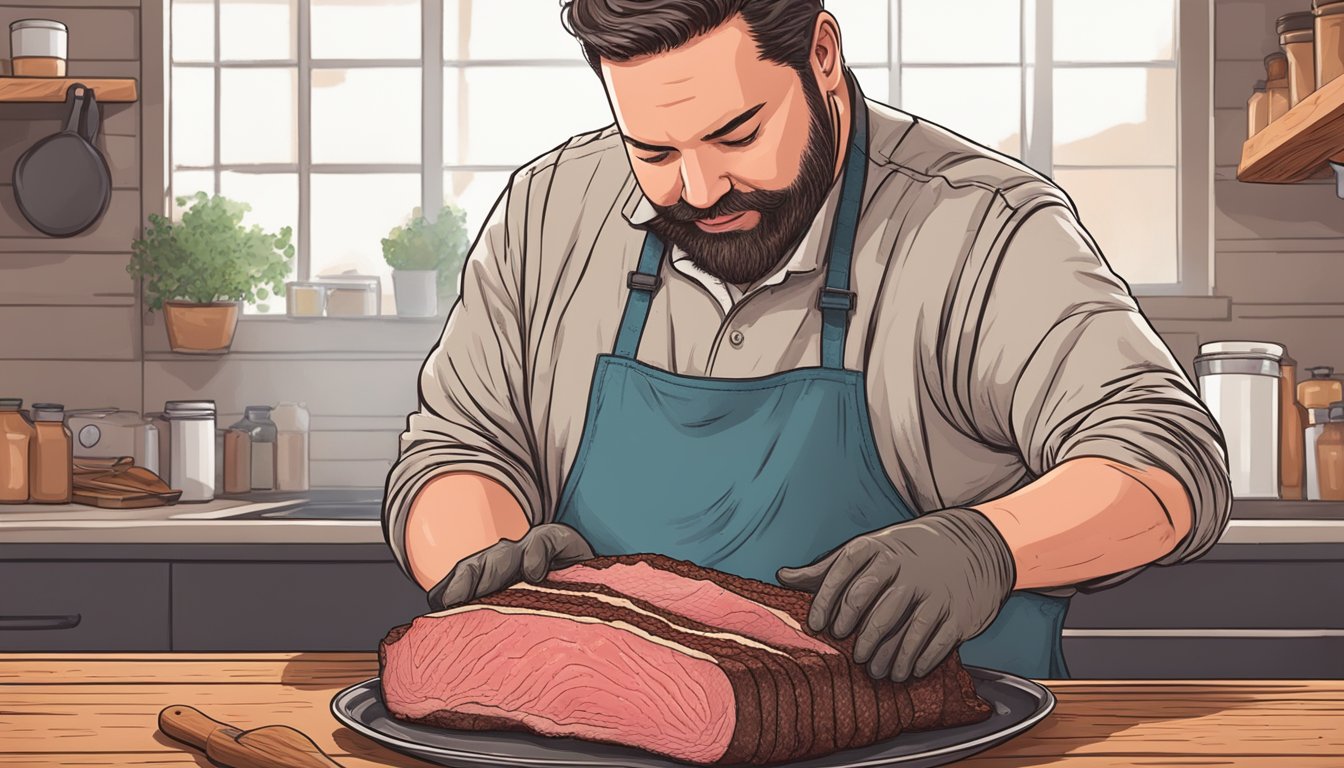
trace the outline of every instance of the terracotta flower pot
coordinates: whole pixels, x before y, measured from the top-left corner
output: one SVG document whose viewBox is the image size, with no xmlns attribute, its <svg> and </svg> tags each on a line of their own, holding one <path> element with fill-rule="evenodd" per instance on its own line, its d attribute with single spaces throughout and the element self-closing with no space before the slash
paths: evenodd
<svg viewBox="0 0 1344 768">
<path fill-rule="evenodd" d="M 176 352 L 203 354 L 217 354 L 229 351 L 237 325 L 239 309 L 237 302 L 217 302 L 202 304 L 178 301 L 169 301 L 164 303 L 164 315 L 171 349 Z"/>
</svg>

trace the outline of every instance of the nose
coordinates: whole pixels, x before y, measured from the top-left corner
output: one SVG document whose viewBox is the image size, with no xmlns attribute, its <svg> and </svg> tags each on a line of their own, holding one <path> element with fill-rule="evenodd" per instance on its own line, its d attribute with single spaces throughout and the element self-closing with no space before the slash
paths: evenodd
<svg viewBox="0 0 1344 768">
<path fill-rule="evenodd" d="M 711 207 L 731 189 L 731 181 L 718 168 L 707 163 L 696 153 L 687 152 L 682 154 L 681 173 L 683 189 L 681 197 L 685 203 L 699 209 L 706 209 Z"/>
</svg>

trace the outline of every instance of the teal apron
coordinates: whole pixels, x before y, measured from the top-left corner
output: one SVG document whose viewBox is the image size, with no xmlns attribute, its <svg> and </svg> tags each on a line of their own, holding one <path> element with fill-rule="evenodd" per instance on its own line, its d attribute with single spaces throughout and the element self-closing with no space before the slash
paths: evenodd
<svg viewBox="0 0 1344 768">
<path fill-rule="evenodd" d="M 558 502 L 556 520 L 578 529 L 598 555 L 657 553 L 774 584 L 778 567 L 807 565 L 855 536 L 915 518 L 881 464 L 871 427 L 863 372 L 843 368 L 845 336 L 854 301 L 848 276 L 866 174 L 867 114 L 859 102 L 827 264 L 827 279 L 818 301 L 822 316 L 821 367 L 796 369 L 758 378 L 722 379 L 678 375 L 640 363 L 635 357 L 664 261 L 665 247 L 652 232 L 646 236 L 637 271 L 629 275 L 630 290 L 613 354 L 597 356 L 581 445 Z M 987 630 L 959 647 L 964 663 L 1036 678 L 1068 677 L 1059 641 L 1068 599 L 1016 591 Z"/>
</svg>

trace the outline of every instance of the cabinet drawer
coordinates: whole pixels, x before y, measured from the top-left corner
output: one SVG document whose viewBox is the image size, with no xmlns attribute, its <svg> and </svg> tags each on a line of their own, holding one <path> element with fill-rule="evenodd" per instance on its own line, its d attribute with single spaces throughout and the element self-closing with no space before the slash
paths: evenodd
<svg viewBox="0 0 1344 768">
<path fill-rule="evenodd" d="M 1149 568 L 1120 585 L 1094 593 L 1076 595 L 1070 603 L 1065 626 L 1071 628 L 1220 628 L 1224 629 L 1299 628 L 1344 629 L 1344 611 L 1338 607 L 1338 585 L 1344 584 L 1344 561 L 1271 561 L 1257 562 L 1204 560 L 1172 566 Z"/>
<path fill-rule="evenodd" d="M 93 563 L 76 561 L 0 563 L 0 651 L 169 651 L 169 566 L 165 563 Z"/>
<path fill-rule="evenodd" d="M 373 563 L 182 563 L 173 565 L 173 649 L 188 651 L 375 651 L 389 629 L 429 611 L 423 590 L 408 579 L 392 561 Z"/>
<path fill-rule="evenodd" d="M 1259 631 L 1211 630 L 1204 634 L 1182 634 L 1169 630 L 1135 630 L 1130 633 L 1099 631 L 1087 634 L 1066 634 L 1063 640 L 1063 651 L 1070 676 L 1076 679 L 1336 679 L 1344 677 L 1344 635 L 1318 630 L 1263 630 Z"/>
</svg>

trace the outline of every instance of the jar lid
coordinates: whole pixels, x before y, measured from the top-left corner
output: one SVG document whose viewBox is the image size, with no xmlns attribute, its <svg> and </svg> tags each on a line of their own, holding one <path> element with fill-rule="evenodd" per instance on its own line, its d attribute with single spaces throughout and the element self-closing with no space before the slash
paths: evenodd
<svg viewBox="0 0 1344 768">
<path fill-rule="evenodd" d="M 1287 32 L 1306 30 L 1314 30 L 1315 13 L 1308 11 L 1290 13 L 1280 16 L 1277 20 L 1276 26 L 1278 34 L 1283 34 Z"/>
<path fill-rule="evenodd" d="M 1344 401 L 1336 401 L 1330 405 L 1329 412 L 1329 420 L 1332 422 L 1344 422 Z"/>
<path fill-rule="evenodd" d="M 1240 355 L 1244 354 L 1261 355 L 1270 355 L 1277 358 L 1281 358 L 1285 352 L 1285 346 L 1272 342 L 1254 341 L 1228 340 L 1211 342 L 1201 345 L 1199 350 L 1201 354 L 1216 355 Z"/>
<path fill-rule="evenodd" d="M 1306 369 L 1311 373 L 1313 379 L 1322 379 L 1329 378 L 1333 375 L 1334 369 L 1330 366 L 1317 366 Z"/>
<path fill-rule="evenodd" d="M 211 419 L 215 417 L 216 411 L 215 401 L 202 400 L 198 401 L 166 401 L 163 416 L 167 420 L 180 419 Z"/>
<path fill-rule="evenodd" d="M 20 29 L 33 28 L 49 29 L 63 32 L 68 31 L 66 25 L 58 21 L 42 19 L 22 19 L 14 21 L 10 25 L 10 30 L 15 31 Z"/>
<path fill-rule="evenodd" d="M 381 279 L 377 276 L 353 274 L 341 274 L 329 276 L 319 276 L 314 284 L 324 287 L 354 287 L 380 289 Z"/>
<path fill-rule="evenodd" d="M 1312 5 L 1313 10 L 1318 10 L 1328 6 L 1344 4 L 1344 0 L 1312 0 L 1311 7 Z"/>
<path fill-rule="evenodd" d="M 216 407 L 215 401 L 211 400 L 198 400 L 196 401 L 166 401 L 164 412 L 169 413 L 184 411 L 194 411 L 205 410 L 214 411 Z"/>
<path fill-rule="evenodd" d="M 32 407 L 34 421 L 40 421 L 59 422 L 64 421 L 64 408 L 62 404 L 44 403 L 35 403 Z"/>
<path fill-rule="evenodd" d="M 0 408 L 15 409 L 21 408 L 23 401 L 21 398 L 0 398 Z"/>
</svg>

